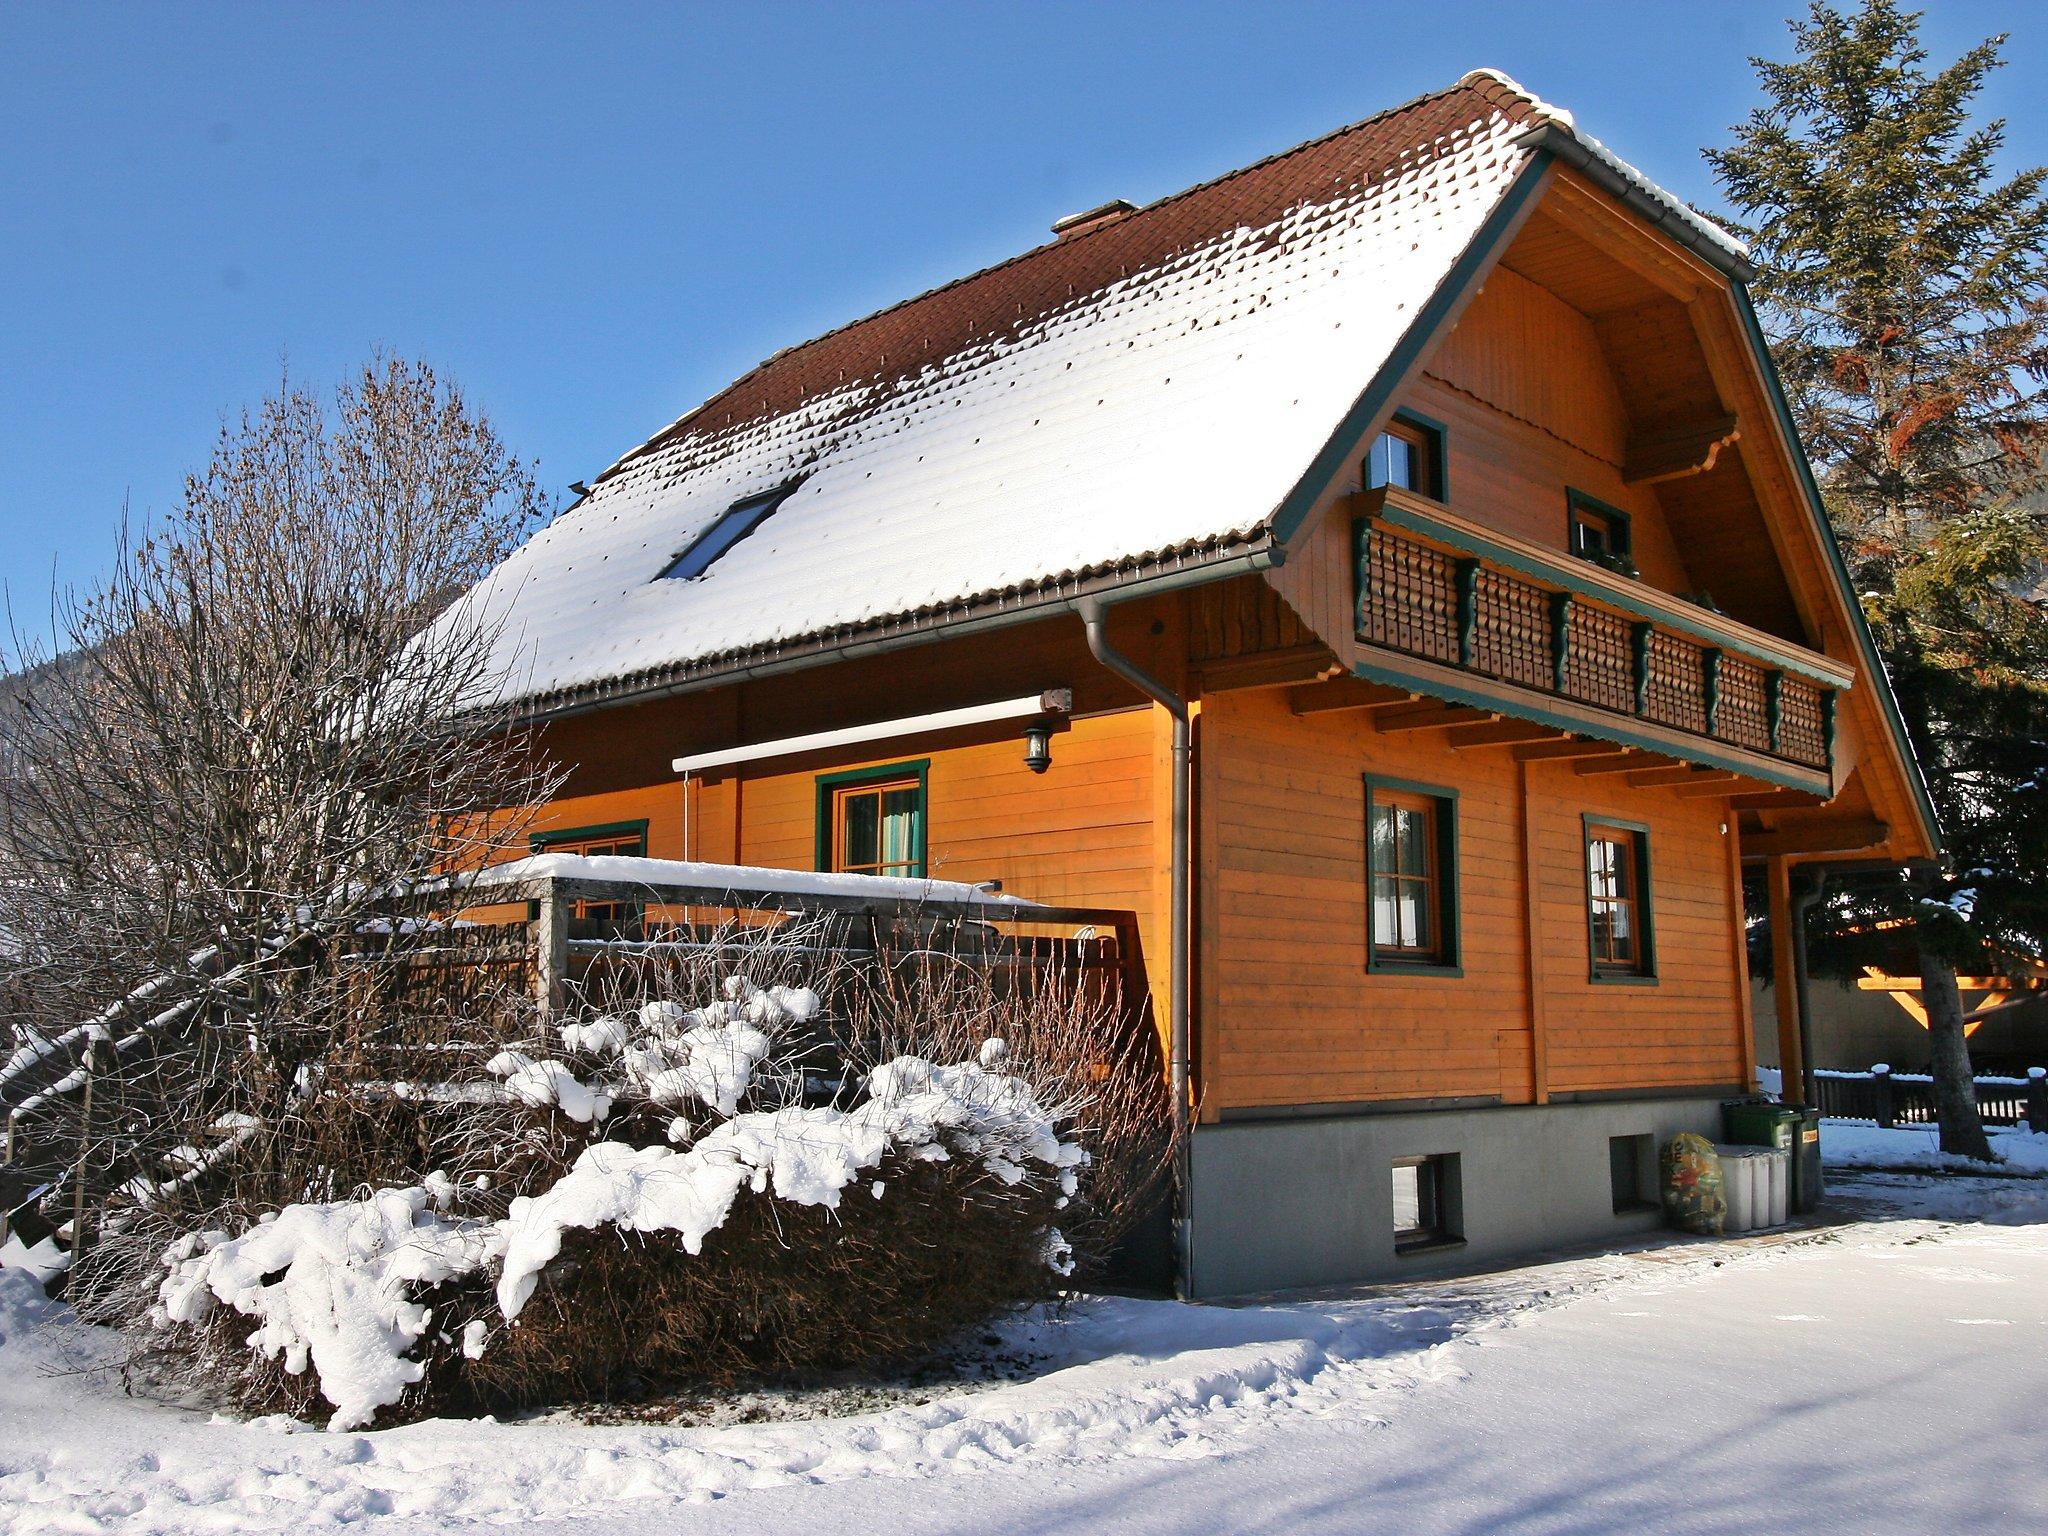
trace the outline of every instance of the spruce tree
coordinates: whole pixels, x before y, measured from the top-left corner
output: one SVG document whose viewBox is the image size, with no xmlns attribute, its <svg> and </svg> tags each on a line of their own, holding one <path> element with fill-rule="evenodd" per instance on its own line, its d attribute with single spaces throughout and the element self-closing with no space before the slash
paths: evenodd
<svg viewBox="0 0 2048 1536">
<path fill-rule="evenodd" d="M 1818 0 L 1793 26 L 1790 61 L 1752 60 L 1766 98 L 1723 149 L 1706 153 L 1760 270 L 1752 289 L 1837 535 L 1892 678 L 1944 829 L 1948 860 L 1902 879 L 1865 882 L 1822 908 L 1828 921 L 1865 927 L 1888 918 L 1910 924 L 1920 956 L 1943 1150 L 1991 1156 L 1976 1107 L 1956 968 L 2004 970 L 2042 956 L 2048 918 L 2048 619 L 2043 600 L 2048 548 L 2038 491 L 2048 478 L 2048 167 L 2000 173 L 2003 121 L 1972 123 L 1972 104 L 2000 60 L 2003 37 L 1988 39 L 1944 68 L 1930 71 L 1916 13 L 1879 0 L 1845 12 Z"/>
</svg>

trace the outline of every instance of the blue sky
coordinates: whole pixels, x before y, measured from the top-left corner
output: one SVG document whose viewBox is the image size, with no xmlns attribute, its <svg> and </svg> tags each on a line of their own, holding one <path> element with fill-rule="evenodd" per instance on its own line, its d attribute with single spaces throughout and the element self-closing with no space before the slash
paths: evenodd
<svg viewBox="0 0 2048 1536">
<path fill-rule="evenodd" d="M 172 506 L 184 471 L 203 462 L 222 415 L 274 388 L 282 368 L 324 387 L 378 346 L 425 356 L 462 381 L 553 491 L 591 474 L 772 351 L 1041 241 L 1055 216 L 1120 195 L 1143 203 L 1489 65 L 1505 69 L 1683 196 L 1713 205 L 1698 146 L 1720 141 L 1755 99 L 1747 55 L 1782 52 L 1792 3 L 1227 4 L 467 5 L 97 5 L 10 0 L 0 23 L 0 574 L 20 614 L 41 612 L 51 581 L 90 578 L 103 564 L 124 500 L 140 515 Z M 1939 60 L 2000 29 L 2013 35 L 1986 107 L 2011 119 L 2011 163 L 2048 160 L 2048 6 L 1933 0 L 1925 31 Z"/>
</svg>

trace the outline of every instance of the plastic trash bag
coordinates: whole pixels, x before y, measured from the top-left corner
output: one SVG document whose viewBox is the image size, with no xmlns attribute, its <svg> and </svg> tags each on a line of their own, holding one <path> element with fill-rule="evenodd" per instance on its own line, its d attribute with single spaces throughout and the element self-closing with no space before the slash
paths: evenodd
<svg viewBox="0 0 2048 1536">
<path fill-rule="evenodd" d="M 1721 1162 L 1710 1140 L 1693 1133 L 1681 1133 L 1663 1148 L 1660 1163 L 1662 1205 L 1667 1223 L 1683 1231 L 1701 1235 L 1722 1235 L 1727 1211 Z"/>
</svg>

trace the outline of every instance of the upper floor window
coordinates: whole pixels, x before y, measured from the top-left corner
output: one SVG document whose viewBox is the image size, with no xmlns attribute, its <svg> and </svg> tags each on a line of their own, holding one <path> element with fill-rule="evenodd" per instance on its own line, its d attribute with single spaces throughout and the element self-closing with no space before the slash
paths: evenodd
<svg viewBox="0 0 2048 1536">
<path fill-rule="evenodd" d="M 1569 548 L 1572 553 L 1618 573 L 1634 578 L 1639 574 L 1633 559 L 1630 514 L 1572 489 L 1568 494 Z"/>
<path fill-rule="evenodd" d="M 824 776 L 819 779 L 819 868 L 837 872 L 918 878 L 926 873 L 926 766 L 919 762 Z"/>
<path fill-rule="evenodd" d="M 1368 778 L 1366 787 L 1369 876 L 1369 955 L 1372 966 L 1450 967 L 1456 964 L 1455 797 L 1421 787 Z"/>
<path fill-rule="evenodd" d="M 1369 490 L 1393 485 L 1439 501 L 1445 499 L 1444 428 L 1439 424 L 1407 412 L 1398 412 L 1369 452 L 1364 479 Z"/>
<path fill-rule="evenodd" d="M 1588 818 L 1585 831 L 1589 940 L 1592 973 L 1595 979 L 1653 978 L 1655 973 L 1651 931 L 1647 831 L 1633 825 L 1602 822 Z"/>
<path fill-rule="evenodd" d="M 741 499 L 726 510 L 688 546 L 674 557 L 656 579 L 693 579 L 704 574 L 709 567 L 752 532 L 788 498 L 800 482 L 792 481 L 771 491 Z"/>
</svg>

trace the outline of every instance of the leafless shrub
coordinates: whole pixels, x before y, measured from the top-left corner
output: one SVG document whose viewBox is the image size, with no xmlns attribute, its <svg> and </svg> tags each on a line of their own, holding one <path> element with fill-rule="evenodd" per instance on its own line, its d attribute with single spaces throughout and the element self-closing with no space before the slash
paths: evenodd
<svg viewBox="0 0 2048 1536">
<path fill-rule="evenodd" d="M 387 994 L 393 977 L 438 941 L 433 903 L 404 897 L 420 881 L 477 867 L 521 841 L 520 820 L 495 808 L 543 802 L 553 781 L 526 735 L 480 709 L 507 681 L 488 674 L 497 621 L 475 610 L 422 634 L 434 613 L 517 544 L 542 511 L 536 485 L 480 412 L 424 365 L 380 357 L 338 391 L 331 405 L 291 387 L 223 429 L 211 460 L 162 527 L 124 535 L 112 572 L 98 588 L 58 600 L 48 640 L 14 636 L 15 684 L 0 709 L 0 934 L 5 934 L 11 1058 L 0 1069 L 0 1110 L 13 1111 L 18 1153 L 59 1183 L 57 1201 L 88 1215 L 133 1181 L 181 1189 L 179 1161 L 231 1137 L 248 1199 L 273 1197 L 303 1171 L 308 1081 L 367 1061 L 410 1028 L 441 1029 L 445 1016 L 410 1022 Z"/>
<path fill-rule="evenodd" d="M 513 1323 L 499 1313 L 486 1272 L 421 1291 L 438 1322 L 407 1356 L 426 1366 L 423 1381 L 382 1414 L 387 1422 L 431 1412 L 497 1410 L 898 1364 L 922 1357 L 1005 1308 L 1050 1298 L 1067 1282 L 1048 1260 L 1064 1234 L 1082 1259 L 1101 1259 L 1171 1154 L 1157 1052 L 1124 1028 L 1121 1001 L 1096 970 L 990 944 L 982 931 L 932 923 L 877 936 L 824 916 L 774 923 L 720 921 L 626 946 L 586 977 L 582 1008 L 566 1021 L 504 1013 L 489 1028 L 510 1049 L 491 1067 L 454 1075 L 466 1086 L 512 1080 L 518 1060 L 559 1062 L 610 1100 L 608 1113 L 572 1116 L 563 1097 L 535 1102 L 426 1089 L 392 1096 L 389 1065 L 369 1059 L 347 1090 L 338 1071 L 314 1102 L 335 1104 L 334 1117 L 309 1107 L 295 1157 L 309 1199 L 458 1173 L 453 1211 L 470 1220 L 503 1217 L 513 1197 L 556 1187 L 591 1146 L 677 1149 L 713 1135 L 735 1118 L 777 1121 L 777 1134 L 805 1136 L 805 1111 L 858 1111 L 877 1067 L 903 1059 L 984 1065 L 992 1107 L 1021 1081 L 1067 1139 L 1081 1141 L 1092 1156 L 1080 1169 L 1002 1166 L 960 1142 L 949 1158 L 896 1149 L 842 1190 L 835 1206 L 744 1191 L 694 1255 L 671 1233 L 603 1224 L 571 1230 Z M 247 1410 L 306 1414 L 320 1407 L 314 1383 L 247 1348 L 255 1319 L 216 1311 L 199 1327 L 142 1329 L 147 1370 L 161 1385 L 227 1396 Z M 742 1015 L 749 999 L 775 988 L 819 994 L 816 1008 L 785 1015 L 728 1113 L 697 1099 L 680 1134 L 677 1101 L 660 1093 L 647 1043 Z M 248 1183 L 219 1183 L 223 1203 L 171 1225 L 246 1231 L 261 1214 Z M 459 1347 L 469 1322 L 487 1333 L 478 1355 Z"/>
</svg>

